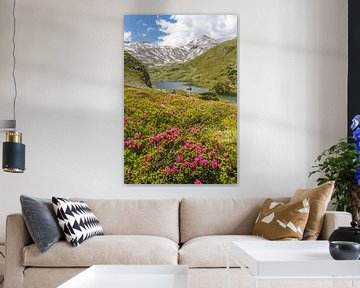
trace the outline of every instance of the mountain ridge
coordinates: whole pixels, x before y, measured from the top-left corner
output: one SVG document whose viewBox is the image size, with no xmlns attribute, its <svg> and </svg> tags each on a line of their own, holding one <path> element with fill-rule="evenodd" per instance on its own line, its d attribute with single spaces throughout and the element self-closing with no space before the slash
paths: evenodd
<svg viewBox="0 0 360 288">
<path fill-rule="evenodd" d="M 182 63 L 192 59 L 198 56 L 207 51 L 220 43 L 218 41 L 206 35 L 204 35 L 199 38 L 197 38 L 180 47 L 163 46 L 156 44 L 145 42 L 124 42 L 124 50 L 143 63 L 148 66 L 159 66 L 169 64 L 178 63 Z"/>
</svg>

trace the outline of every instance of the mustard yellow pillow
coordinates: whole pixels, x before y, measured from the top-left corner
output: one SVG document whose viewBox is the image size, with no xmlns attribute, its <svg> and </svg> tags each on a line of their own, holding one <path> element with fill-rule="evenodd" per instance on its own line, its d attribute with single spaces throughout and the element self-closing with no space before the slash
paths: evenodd
<svg viewBox="0 0 360 288">
<path fill-rule="evenodd" d="M 309 203 L 307 199 L 295 203 L 291 203 L 286 204 L 274 201 L 268 197 L 265 201 L 260 211 L 252 232 L 253 235 L 262 236 L 270 240 L 301 240 L 303 236 L 304 231 L 309 215 Z"/>
<path fill-rule="evenodd" d="M 305 228 L 305 234 L 304 240 L 316 240 L 318 237 L 321 231 L 323 223 L 323 219 L 328 205 L 331 199 L 334 187 L 334 182 L 332 181 L 323 184 L 317 187 L 310 189 L 298 189 L 294 195 L 291 199 L 289 203 L 294 203 L 308 198 L 310 206 L 310 211 L 308 221 Z"/>
</svg>

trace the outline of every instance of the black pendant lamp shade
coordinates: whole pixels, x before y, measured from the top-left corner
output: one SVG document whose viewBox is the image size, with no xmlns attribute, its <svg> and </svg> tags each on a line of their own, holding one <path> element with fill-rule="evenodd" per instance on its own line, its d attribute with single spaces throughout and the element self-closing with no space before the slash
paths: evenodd
<svg viewBox="0 0 360 288">
<path fill-rule="evenodd" d="M 3 162 L 2 167 L 5 172 L 16 173 L 23 173 L 25 169 L 25 146 L 22 142 L 22 133 L 15 131 L 6 131 L 6 140 L 3 144 Z"/>
</svg>

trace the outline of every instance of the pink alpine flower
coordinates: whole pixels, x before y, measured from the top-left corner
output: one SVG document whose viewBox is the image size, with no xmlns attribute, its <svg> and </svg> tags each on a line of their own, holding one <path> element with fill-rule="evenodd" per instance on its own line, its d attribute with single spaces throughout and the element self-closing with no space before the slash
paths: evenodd
<svg viewBox="0 0 360 288">
<path fill-rule="evenodd" d="M 169 174 L 169 173 L 173 173 L 177 171 L 177 166 L 171 166 L 173 167 L 167 166 L 163 171 Z"/>
<path fill-rule="evenodd" d="M 208 160 L 205 159 L 201 159 L 203 160 L 200 160 L 200 165 L 203 167 L 207 165 L 208 164 Z"/>
<path fill-rule="evenodd" d="M 194 184 L 202 184 L 202 182 L 198 179 L 197 178 L 194 182 Z"/>
<path fill-rule="evenodd" d="M 190 162 L 186 161 L 183 163 L 184 168 L 185 167 L 189 167 L 190 166 Z"/>
<path fill-rule="evenodd" d="M 135 147 L 134 140 L 132 139 L 128 139 L 130 140 L 124 140 L 124 145 L 129 147 L 130 148 L 134 151 Z"/>
<path fill-rule="evenodd" d="M 137 144 L 137 149 L 140 150 L 142 145 L 142 143 L 140 142 L 138 143 Z"/>
<path fill-rule="evenodd" d="M 130 140 L 124 140 L 124 144 L 130 146 L 134 143 L 134 140 L 132 139 L 128 139 Z"/>
<path fill-rule="evenodd" d="M 178 157 L 177 160 L 178 163 L 182 163 L 183 161 L 184 160 L 180 157 Z"/>
<path fill-rule="evenodd" d="M 140 134 L 139 133 L 135 133 L 134 136 L 135 140 L 136 139 L 140 138 Z"/>
<path fill-rule="evenodd" d="M 196 148 L 194 149 L 200 152 L 200 153 L 204 153 L 205 152 L 204 148 L 199 145 L 197 145 L 193 148 Z"/>
<path fill-rule="evenodd" d="M 219 168 L 218 167 L 218 161 L 215 159 L 212 160 L 212 165 L 213 169 Z"/>
<path fill-rule="evenodd" d="M 195 169 L 197 167 L 197 163 L 195 161 L 191 163 L 190 166 L 191 169 Z"/>
<path fill-rule="evenodd" d="M 218 154 L 214 151 L 210 151 L 212 152 L 209 152 L 209 156 L 212 158 L 216 156 Z"/>
</svg>

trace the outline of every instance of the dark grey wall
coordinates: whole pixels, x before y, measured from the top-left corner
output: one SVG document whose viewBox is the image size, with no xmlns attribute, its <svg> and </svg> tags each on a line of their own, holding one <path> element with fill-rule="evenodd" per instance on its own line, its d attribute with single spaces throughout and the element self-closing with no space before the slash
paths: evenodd
<svg viewBox="0 0 360 288">
<path fill-rule="evenodd" d="M 348 11 L 349 16 L 348 21 L 348 29 L 349 33 L 348 44 L 348 97 L 348 128 L 350 126 L 352 118 L 357 114 L 360 114 L 360 16 L 360 0 L 349 0 Z M 350 127 L 349 129 L 349 137 L 351 134 Z"/>
</svg>

